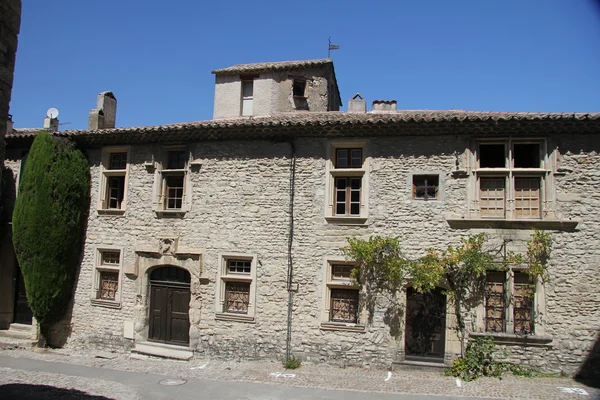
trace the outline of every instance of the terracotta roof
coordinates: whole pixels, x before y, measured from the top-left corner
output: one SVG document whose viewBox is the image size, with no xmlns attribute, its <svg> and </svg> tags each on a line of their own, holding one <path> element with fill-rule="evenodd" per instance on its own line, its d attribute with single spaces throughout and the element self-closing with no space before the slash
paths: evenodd
<svg viewBox="0 0 600 400">
<path fill-rule="evenodd" d="M 365 136 L 444 135 L 469 134 L 485 135 L 528 134 L 543 135 L 555 133 L 600 133 L 600 113 L 548 113 L 445 111 L 417 110 L 392 113 L 380 113 L 304 112 L 284 113 L 271 116 L 232 118 L 154 126 L 130 127 L 96 130 L 69 130 L 56 133 L 56 135 L 72 138 L 78 142 L 89 145 L 148 143 L 152 142 L 180 142 L 204 140 L 253 139 L 268 139 L 278 137 L 340 137 Z M 38 131 L 21 132 L 17 131 L 6 135 L 7 146 L 17 146 L 21 142 L 30 140 Z"/>
<path fill-rule="evenodd" d="M 239 64 L 221 69 L 213 70 L 212 73 L 218 75 L 235 75 L 247 73 L 257 73 L 269 71 L 286 70 L 315 67 L 332 64 L 332 60 L 328 58 L 323 59 L 305 60 L 293 61 L 271 62 L 266 62 L 247 64 Z"/>
</svg>

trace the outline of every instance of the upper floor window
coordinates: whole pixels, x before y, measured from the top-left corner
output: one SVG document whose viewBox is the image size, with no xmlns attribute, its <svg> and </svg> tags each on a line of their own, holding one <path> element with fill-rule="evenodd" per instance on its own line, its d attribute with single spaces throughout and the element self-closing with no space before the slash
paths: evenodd
<svg viewBox="0 0 600 400">
<path fill-rule="evenodd" d="M 254 81 L 251 79 L 242 79 L 242 83 L 241 116 L 253 116 L 253 86 Z"/>
<path fill-rule="evenodd" d="M 297 78 L 293 80 L 293 85 L 292 90 L 294 98 L 295 97 L 302 97 L 302 98 L 306 97 L 307 80 L 303 79 L 299 79 Z"/>
<path fill-rule="evenodd" d="M 483 218 L 518 219 L 541 219 L 545 193 L 545 185 L 548 173 L 545 163 L 546 153 L 545 142 L 541 140 L 510 140 L 478 143 L 475 174 L 477 181 L 477 199 L 479 216 Z"/>
<path fill-rule="evenodd" d="M 190 192 L 189 175 L 189 165 L 190 151 L 177 148 L 172 148 L 165 151 L 163 155 L 163 160 L 157 166 L 157 180 L 158 186 L 157 190 L 156 209 L 157 213 L 164 215 L 170 213 L 178 214 L 183 213 L 189 209 Z"/>
<path fill-rule="evenodd" d="M 121 213 L 125 211 L 128 168 L 128 148 L 104 148 L 102 154 L 102 172 L 98 210 L 104 212 Z"/>
<path fill-rule="evenodd" d="M 365 142 L 352 142 L 350 143 L 335 143 L 331 145 L 328 163 L 328 205 L 326 218 L 332 220 L 343 218 L 347 221 L 354 219 L 362 223 L 367 218 L 368 202 L 367 180 L 368 174 L 364 146 Z"/>
</svg>

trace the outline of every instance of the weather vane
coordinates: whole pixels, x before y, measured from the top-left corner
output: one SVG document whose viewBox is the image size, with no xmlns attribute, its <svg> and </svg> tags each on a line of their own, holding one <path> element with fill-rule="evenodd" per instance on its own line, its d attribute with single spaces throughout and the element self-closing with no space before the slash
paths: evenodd
<svg viewBox="0 0 600 400">
<path fill-rule="evenodd" d="M 332 44 L 331 42 L 331 38 L 329 37 L 328 55 L 328 58 L 330 58 L 330 54 L 331 50 L 338 50 L 340 47 L 340 45 L 336 44 Z"/>
</svg>

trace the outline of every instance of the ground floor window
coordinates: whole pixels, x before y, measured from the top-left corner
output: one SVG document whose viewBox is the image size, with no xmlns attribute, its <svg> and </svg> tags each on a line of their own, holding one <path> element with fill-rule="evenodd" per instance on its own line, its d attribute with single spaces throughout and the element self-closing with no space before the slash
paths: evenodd
<svg viewBox="0 0 600 400">
<path fill-rule="evenodd" d="M 116 307 L 120 306 L 121 296 L 121 271 L 123 263 L 123 251 L 119 248 L 98 248 L 96 251 L 96 261 L 94 271 L 92 293 L 92 303 L 99 305 L 103 305 L 112 307 Z"/>
<path fill-rule="evenodd" d="M 255 315 L 256 270 L 256 256 L 249 254 L 225 254 L 220 256 L 219 260 L 220 264 L 218 271 L 218 283 L 216 293 L 216 313 L 217 319 L 225 319 L 245 321 L 253 320 Z"/>
<path fill-rule="evenodd" d="M 489 271 L 486 277 L 485 306 L 485 332 L 492 332 L 510 333 L 519 334 L 534 334 L 534 312 L 535 286 L 530 277 L 526 273 L 519 271 Z"/>
</svg>

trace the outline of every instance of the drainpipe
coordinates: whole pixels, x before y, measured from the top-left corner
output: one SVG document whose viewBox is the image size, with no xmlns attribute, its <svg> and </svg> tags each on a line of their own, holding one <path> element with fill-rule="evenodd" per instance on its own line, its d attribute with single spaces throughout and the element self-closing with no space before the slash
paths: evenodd
<svg viewBox="0 0 600 400">
<path fill-rule="evenodd" d="M 291 356 L 292 319 L 293 298 L 293 294 L 297 289 L 293 289 L 293 265 L 292 252 L 294 228 L 294 207 L 295 185 L 296 155 L 296 151 L 293 139 L 289 141 L 291 149 L 289 189 L 289 222 L 288 245 L 287 259 L 288 263 L 287 276 L 288 306 L 287 311 L 287 325 L 286 348 L 286 361 L 290 360 Z"/>
</svg>

